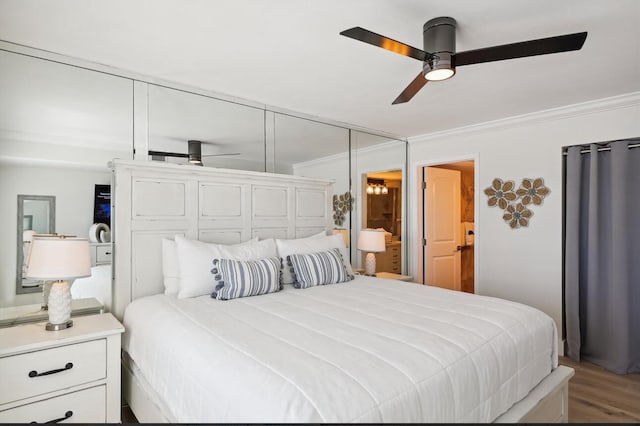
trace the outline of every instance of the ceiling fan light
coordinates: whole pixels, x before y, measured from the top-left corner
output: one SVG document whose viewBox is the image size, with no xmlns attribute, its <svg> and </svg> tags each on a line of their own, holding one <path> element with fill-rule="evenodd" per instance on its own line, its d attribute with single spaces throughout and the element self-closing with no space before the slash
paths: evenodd
<svg viewBox="0 0 640 426">
<path fill-rule="evenodd" d="M 430 81 L 440 81 L 445 80 L 452 77 L 455 73 L 454 69 L 446 68 L 442 68 L 438 69 L 434 69 L 429 71 L 424 74 L 425 78 Z"/>
</svg>

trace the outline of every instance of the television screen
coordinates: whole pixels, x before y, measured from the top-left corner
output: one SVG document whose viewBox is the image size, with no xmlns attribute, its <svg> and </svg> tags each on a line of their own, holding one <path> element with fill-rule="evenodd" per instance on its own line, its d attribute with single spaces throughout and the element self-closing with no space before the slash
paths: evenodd
<svg viewBox="0 0 640 426">
<path fill-rule="evenodd" d="M 111 194 L 111 190 L 110 185 L 97 184 L 95 185 L 94 202 L 94 212 L 93 223 L 103 223 L 111 226 L 110 222 L 111 212 L 110 202 Z"/>
</svg>

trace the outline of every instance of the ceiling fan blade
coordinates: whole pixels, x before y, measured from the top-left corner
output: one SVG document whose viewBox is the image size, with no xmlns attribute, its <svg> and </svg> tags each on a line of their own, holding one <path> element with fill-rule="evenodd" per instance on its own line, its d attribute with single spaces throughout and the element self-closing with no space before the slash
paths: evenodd
<svg viewBox="0 0 640 426">
<path fill-rule="evenodd" d="M 188 158 L 189 154 L 178 153 L 159 151 L 148 150 L 148 155 L 154 156 L 173 157 Z"/>
<path fill-rule="evenodd" d="M 370 44 L 396 53 L 422 61 L 431 55 L 419 49 L 370 31 L 360 27 L 354 27 L 340 32 L 341 35 Z"/>
<path fill-rule="evenodd" d="M 423 86 L 427 84 L 428 80 L 424 76 L 421 71 L 414 79 L 403 91 L 392 103 L 393 105 L 406 102 L 410 100 Z"/>
<path fill-rule="evenodd" d="M 452 58 L 456 66 L 460 66 L 488 62 L 512 59 L 539 55 L 572 51 L 581 49 L 587 36 L 587 32 L 576 33 L 558 36 L 502 45 L 466 51 L 455 53 Z"/>
</svg>

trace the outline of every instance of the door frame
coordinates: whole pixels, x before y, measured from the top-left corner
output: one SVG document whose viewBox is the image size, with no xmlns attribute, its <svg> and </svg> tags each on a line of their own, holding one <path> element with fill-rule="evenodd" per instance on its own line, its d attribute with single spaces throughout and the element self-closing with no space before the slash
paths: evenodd
<svg viewBox="0 0 640 426">
<path fill-rule="evenodd" d="M 359 252 L 357 248 L 357 242 L 362 225 L 366 220 L 366 202 L 362 202 L 366 199 L 366 185 L 365 183 L 367 174 L 385 171 L 400 170 L 402 175 L 402 212 L 401 216 L 402 222 L 402 236 L 401 253 L 402 263 L 401 270 L 403 274 L 407 274 L 408 266 L 408 254 L 410 250 L 410 241 L 407 237 L 409 230 L 409 225 L 407 221 L 409 205 L 408 204 L 408 190 L 409 182 L 408 169 L 404 163 L 389 163 L 381 167 L 368 167 L 352 171 L 355 173 L 351 175 L 351 181 L 352 187 L 351 192 L 357 206 L 351 213 L 352 217 L 351 227 L 354 232 L 349 240 L 353 242 L 350 253 L 353 267 L 361 267 Z M 359 208 L 359 214 L 353 214 Z"/>
<path fill-rule="evenodd" d="M 481 294 L 479 267 L 479 262 L 478 237 L 480 228 L 479 211 L 479 192 L 478 187 L 479 181 L 479 153 L 473 153 L 450 157 L 445 157 L 424 161 L 419 161 L 414 163 L 416 196 L 417 203 L 414 224 L 416 227 L 416 239 L 414 247 L 416 255 L 416 274 L 415 281 L 424 284 L 424 277 L 427 275 L 424 267 L 424 252 L 425 248 L 423 244 L 424 232 L 424 214 L 423 210 L 424 200 L 424 192 L 422 188 L 422 168 L 466 161 L 474 161 L 474 272 L 474 294 Z"/>
</svg>

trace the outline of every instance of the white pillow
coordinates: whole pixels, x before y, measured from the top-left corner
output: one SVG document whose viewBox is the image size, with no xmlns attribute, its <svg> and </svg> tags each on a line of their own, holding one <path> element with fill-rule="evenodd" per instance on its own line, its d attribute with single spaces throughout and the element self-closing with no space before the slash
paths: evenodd
<svg viewBox="0 0 640 426">
<path fill-rule="evenodd" d="M 256 238 L 246 242 L 234 245 L 228 245 L 208 243 L 189 239 L 176 234 L 175 239 L 177 250 L 178 265 L 180 274 L 178 298 L 194 297 L 212 293 L 214 288 L 213 278 L 211 274 L 213 258 L 223 258 L 237 260 L 253 260 L 277 256 L 276 244 L 272 238 L 258 242 Z"/>
<path fill-rule="evenodd" d="M 348 275 L 354 275 L 350 263 L 348 250 L 345 245 L 343 236 L 340 234 L 335 234 L 330 236 L 315 235 L 310 237 L 297 239 L 275 239 L 277 247 L 278 254 L 283 260 L 283 266 L 281 272 L 281 279 L 283 284 L 292 284 L 294 280 L 286 261 L 287 256 L 293 254 L 306 254 L 335 248 L 339 248 L 342 255 L 344 265 Z"/>
<path fill-rule="evenodd" d="M 175 241 L 167 238 L 162 238 L 162 263 L 163 281 L 165 289 L 165 294 L 177 294 L 179 291 L 179 279 L 180 281 L 179 267 L 177 253 L 177 246 Z"/>
</svg>

